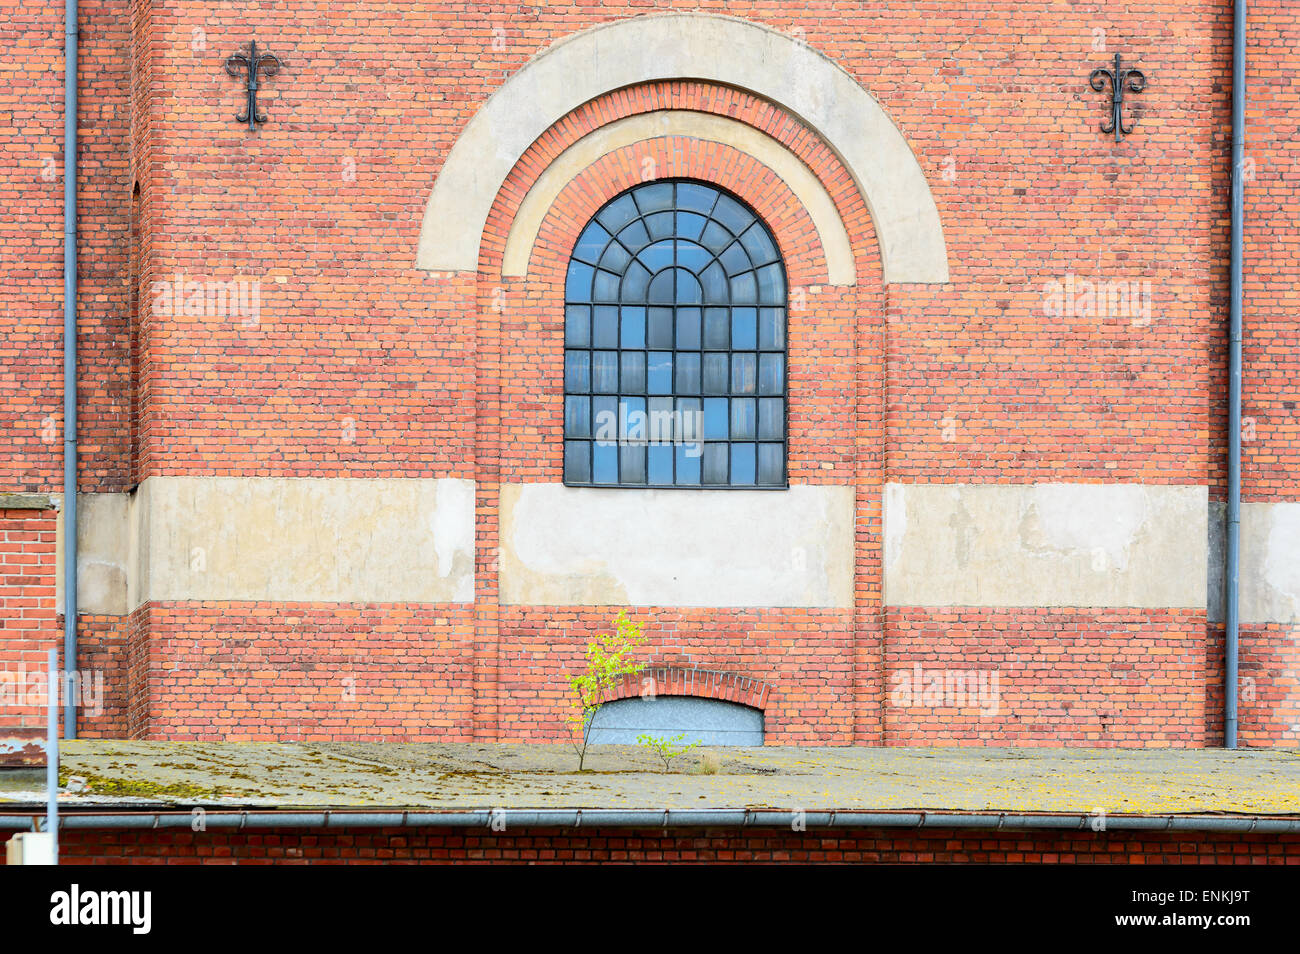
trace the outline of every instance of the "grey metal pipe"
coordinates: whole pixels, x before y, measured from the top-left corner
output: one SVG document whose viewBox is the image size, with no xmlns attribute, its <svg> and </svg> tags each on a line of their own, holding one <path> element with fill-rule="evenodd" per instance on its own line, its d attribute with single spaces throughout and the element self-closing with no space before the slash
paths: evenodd
<svg viewBox="0 0 1300 954">
<path fill-rule="evenodd" d="M 1225 700 L 1224 731 L 1226 748 L 1237 749 L 1238 726 L 1239 565 L 1240 561 L 1242 350 L 1242 282 L 1244 205 L 1245 67 L 1247 22 L 1246 0 L 1235 0 L 1233 43 L 1230 280 L 1229 381 L 1228 410 L 1228 473 L 1225 572 Z"/>
<path fill-rule="evenodd" d="M 64 531 L 64 670 L 70 673 L 77 669 L 77 565 L 78 561 L 77 462 L 77 168 L 78 0 L 65 0 L 64 220 L 63 393 L 64 421 L 63 485 Z M 70 678 L 64 681 L 64 734 L 69 740 L 77 737 L 76 699 L 71 689 L 75 682 Z"/>
<path fill-rule="evenodd" d="M 1156 831 L 1291 834 L 1300 833 L 1300 817 L 1196 815 L 1107 816 L 1103 819 L 1094 813 L 1080 814 L 822 811 L 818 812 L 764 811 L 733 809 L 701 810 L 524 809 L 518 810 L 398 811 L 205 811 L 201 821 L 205 830 L 434 828 L 487 829 L 499 824 L 501 830 L 606 828 L 667 829 L 718 828 L 765 830 L 806 828 L 810 830 L 887 829 L 956 829 L 998 831 Z M 107 830 L 193 829 L 197 813 L 148 811 L 96 813 L 66 811 L 59 817 L 61 830 Z M 29 814 L 0 814 L 0 830 L 23 830 L 38 827 L 39 818 Z"/>
<path fill-rule="evenodd" d="M 58 744 L 58 691 L 59 681 L 57 651 L 51 647 L 48 652 L 47 694 L 47 727 L 46 766 L 47 806 L 45 830 L 52 833 L 52 860 L 56 865 L 58 861 L 58 843 L 59 821 L 58 796 L 59 789 L 58 780 L 59 751 Z"/>
</svg>

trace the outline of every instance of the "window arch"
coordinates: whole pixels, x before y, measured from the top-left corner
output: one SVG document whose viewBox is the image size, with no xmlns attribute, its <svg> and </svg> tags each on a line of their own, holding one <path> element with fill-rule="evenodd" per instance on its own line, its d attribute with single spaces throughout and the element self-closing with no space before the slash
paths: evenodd
<svg viewBox="0 0 1300 954">
<path fill-rule="evenodd" d="M 660 180 L 628 189 L 601 208 L 580 234 L 569 262 L 565 288 L 565 484 L 583 486 L 774 488 L 786 486 L 786 273 L 777 244 L 769 229 L 745 203 L 714 186 L 688 180 Z"/>
</svg>

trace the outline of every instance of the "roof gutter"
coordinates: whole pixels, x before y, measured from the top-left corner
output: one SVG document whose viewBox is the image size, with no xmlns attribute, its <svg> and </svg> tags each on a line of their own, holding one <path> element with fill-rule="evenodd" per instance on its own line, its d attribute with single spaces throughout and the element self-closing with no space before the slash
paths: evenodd
<svg viewBox="0 0 1300 954">
<path fill-rule="evenodd" d="M 731 809 L 699 810 L 534 809 L 435 811 L 205 811 L 199 816 L 197 810 L 175 812 L 139 811 L 107 813 L 65 812 L 59 816 L 59 830 L 110 830 L 193 829 L 197 816 L 202 818 L 202 830 L 433 828 L 489 828 L 494 830 L 580 828 L 701 828 L 827 830 L 882 828 L 894 829 L 1043 830 L 1066 831 L 1153 831 L 1300 834 L 1300 816 L 1140 815 L 1102 816 L 1096 813 L 1076 814 L 824 811 L 820 812 L 766 811 Z M 0 830 L 43 830 L 41 814 L 4 814 L 0 816 Z"/>
</svg>

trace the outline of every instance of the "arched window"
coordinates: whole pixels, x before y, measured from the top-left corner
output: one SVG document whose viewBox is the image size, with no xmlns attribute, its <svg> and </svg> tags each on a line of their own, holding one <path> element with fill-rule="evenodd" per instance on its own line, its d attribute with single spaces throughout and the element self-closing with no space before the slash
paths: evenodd
<svg viewBox="0 0 1300 954">
<path fill-rule="evenodd" d="M 607 203 L 580 234 L 568 266 L 565 295 L 565 483 L 582 487 L 786 487 L 786 273 L 771 232 L 744 203 L 712 186 L 690 181 L 658 181 L 633 187 Z"/>
<path fill-rule="evenodd" d="M 740 704 L 716 699 L 685 696 L 657 696 L 652 698 L 632 697 L 607 702 L 598 709 L 592 721 L 589 739 L 592 744 L 637 744 L 638 736 L 644 734 L 670 739 L 681 733 L 683 742 L 706 745 L 759 746 L 764 745 L 764 720 L 762 711 Z"/>
</svg>

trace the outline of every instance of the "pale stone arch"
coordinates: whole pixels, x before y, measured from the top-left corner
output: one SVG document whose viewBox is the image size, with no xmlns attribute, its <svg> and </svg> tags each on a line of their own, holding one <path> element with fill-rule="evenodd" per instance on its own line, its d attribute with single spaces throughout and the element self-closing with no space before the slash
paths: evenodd
<svg viewBox="0 0 1300 954">
<path fill-rule="evenodd" d="M 754 127 L 728 117 L 688 110 L 664 110 L 629 116 L 596 129 L 565 149 L 532 184 L 512 221 L 503 253 L 502 276 L 519 278 L 527 274 L 530 256 L 544 217 L 566 185 L 604 155 L 626 146 L 665 136 L 684 136 L 725 144 L 753 158 L 781 179 L 805 208 L 817 231 L 826 261 L 828 281 L 831 285 L 855 285 L 856 274 L 849 234 L 829 193 L 813 172 L 783 144 Z"/>
<path fill-rule="evenodd" d="M 695 13 L 670 13 L 621 20 L 584 30 L 549 47 L 507 80 L 470 121 L 451 150 L 429 197 L 419 240 L 416 267 L 441 271 L 471 271 L 477 269 L 480 237 L 500 187 L 525 150 L 554 123 L 579 106 L 603 94 L 645 82 L 674 79 L 699 80 L 737 87 L 777 104 L 816 132 L 836 152 L 867 204 L 879 240 L 885 282 L 941 283 L 948 281 L 948 262 L 941 222 L 924 173 L 902 134 L 877 102 L 840 67 L 805 44 L 769 28 L 732 17 Z"/>
</svg>

